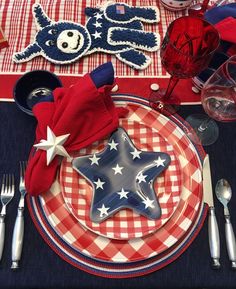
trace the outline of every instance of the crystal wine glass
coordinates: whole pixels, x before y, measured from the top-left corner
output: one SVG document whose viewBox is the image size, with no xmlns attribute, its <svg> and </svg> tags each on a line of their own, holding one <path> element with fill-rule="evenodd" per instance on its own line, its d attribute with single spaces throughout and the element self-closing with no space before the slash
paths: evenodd
<svg viewBox="0 0 236 289">
<path fill-rule="evenodd" d="M 236 55 L 231 57 L 218 68 L 214 73 L 207 81 L 204 86 L 201 92 L 201 98 L 203 107 L 207 115 L 195 114 L 189 116 L 186 120 L 191 126 L 194 130 L 197 136 L 196 138 L 193 138 L 193 134 L 189 131 L 189 135 L 195 143 L 200 143 L 203 145 L 209 145 L 213 143 L 217 140 L 219 133 L 218 126 L 214 120 L 223 122 L 227 122 L 236 121 Z"/>
<path fill-rule="evenodd" d="M 171 94 L 178 81 L 182 78 L 191 78 L 197 75 L 207 67 L 215 50 L 216 50 L 219 45 L 219 35 L 217 30 L 208 22 L 198 17 L 186 16 L 178 18 L 171 23 L 168 28 L 160 49 L 160 55 L 162 64 L 167 71 L 171 75 L 167 90 L 161 89 L 150 94 L 149 101 L 151 107 L 156 110 L 167 115 L 175 113 L 180 103 L 180 99 L 174 95 Z"/>
</svg>

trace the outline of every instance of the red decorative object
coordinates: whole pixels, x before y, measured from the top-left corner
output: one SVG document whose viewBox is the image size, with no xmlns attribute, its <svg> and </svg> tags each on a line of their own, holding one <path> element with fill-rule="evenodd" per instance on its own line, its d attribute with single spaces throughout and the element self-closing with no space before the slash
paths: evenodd
<svg viewBox="0 0 236 289">
<path fill-rule="evenodd" d="M 221 39 L 222 40 L 235 44 L 236 44 L 236 36 L 235 32 L 236 24 L 236 19 L 232 17 L 228 17 L 224 19 L 216 24 L 215 23 L 215 27 L 218 31 L 220 35 Z"/>
<path fill-rule="evenodd" d="M 7 40 L 4 35 L 2 30 L 0 26 L 0 49 L 5 48 L 9 46 Z"/>
<path fill-rule="evenodd" d="M 214 26 L 199 17 L 184 16 L 179 18 L 178 18 L 171 23 L 168 28 L 162 43 L 160 53 L 162 64 L 171 76 L 168 86 L 166 90 L 161 89 L 155 92 L 150 95 L 150 106 L 155 109 L 167 115 L 175 113 L 177 108 L 176 104 L 180 104 L 180 100 L 177 96 L 172 96 L 172 92 L 179 80 L 180 79 L 190 78 L 197 75 L 207 67 L 215 50 L 219 47 L 219 36 L 218 32 Z"/>
<path fill-rule="evenodd" d="M 38 121 L 36 132 L 36 138 L 35 143 L 39 143 L 42 139 L 47 139 L 47 126 L 49 126 L 55 135 L 58 136 L 66 134 L 71 134 L 63 146 L 68 153 L 78 150 L 108 135 L 118 127 L 118 117 L 126 114 L 126 110 L 115 107 L 110 95 L 113 85 L 107 85 L 97 89 L 88 73 L 73 86 L 69 88 L 58 88 L 53 92 L 54 102 L 41 102 L 34 106 L 33 112 Z M 28 193 L 35 196 L 47 192 L 55 179 L 58 167 L 62 159 L 57 155 L 47 167 L 46 151 L 38 150 L 32 148 L 25 176 L 26 188 Z"/>
</svg>

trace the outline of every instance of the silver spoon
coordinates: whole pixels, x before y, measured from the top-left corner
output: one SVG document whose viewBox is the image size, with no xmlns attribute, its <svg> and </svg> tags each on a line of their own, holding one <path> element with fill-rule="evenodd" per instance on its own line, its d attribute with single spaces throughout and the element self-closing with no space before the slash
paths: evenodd
<svg viewBox="0 0 236 289">
<path fill-rule="evenodd" d="M 217 183 L 216 185 L 215 192 L 218 199 L 223 205 L 224 206 L 225 226 L 225 230 L 227 249 L 229 258 L 231 262 L 231 267 L 236 270 L 236 242 L 234 233 L 232 225 L 230 219 L 230 215 L 229 210 L 227 205 L 231 198 L 232 194 L 232 192 L 231 187 L 228 181 L 224 179 L 220 179 Z"/>
</svg>

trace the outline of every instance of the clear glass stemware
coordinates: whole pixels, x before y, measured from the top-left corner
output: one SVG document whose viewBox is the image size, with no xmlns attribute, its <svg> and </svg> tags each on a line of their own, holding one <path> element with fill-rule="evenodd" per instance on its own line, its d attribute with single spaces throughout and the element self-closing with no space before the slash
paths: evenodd
<svg viewBox="0 0 236 289">
<path fill-rule="evenodd" d="M 236 55 L 231 57 L 218 68 L 214 73 L 207 81 L 204 86 L 201 92 L 201 101 L 204 109 L 207 115 L 196 114 L 194 115 L 190 115 L 186 120 L 191 126 L 194 130 L 197 136 L 198 137 L 194 137 L 194 132 L 192 135 L 191 129 L 188 133 L 189 137 L 196 143 L 200 143 L 203 145 L 209 145 L 214 143 L 217 139 L 219 134 L 219 130 L 217 124 L 214 120 L 224 122 L 229 122 L 236 121 Z"/>
</svg>

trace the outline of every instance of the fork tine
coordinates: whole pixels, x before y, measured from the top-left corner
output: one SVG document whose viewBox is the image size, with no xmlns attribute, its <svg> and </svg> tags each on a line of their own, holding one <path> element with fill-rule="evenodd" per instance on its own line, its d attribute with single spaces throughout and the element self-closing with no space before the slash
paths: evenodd
<svg viewBox="0 0 236 289">
<path fill-rule="evenodd" d="M 23 173 L 22 162 L 20 160 L 20 179 L 22 182 Z"/>
<path fill-rule="evenodd" d="M 5 189 L 5 174 L 3 174 L 2 180 L 1 193 L 2 195 Z"/>
<path fill-rule="evenodd" d="M 20 176 L 23 180 L 25 174 L 26 164 L 26 162 L 24 161 L 20 161 Z"/>
<path fill-rule="evenodd" d="M 11 194 L 12 184 L 12 175 L 10 174 L 8 174 L 8 185 L 7 189 L 8 187 L 8 192 L 6 193 Z"/>
<path fill-rule="evenodd" d="M 9 185 L 10 179 L 9 178 L 9 174 L 6 174 L 5 187 L 5 191 L 4 189 L 5 194 L 9 192 Z"/>
<path fill-rule="evenodd" d="M 25 173 L 27 162 L 25 160 L 23 163 L 24 175 L 25 178 Z"/>
<path fill-rule="evenodd" d="M 9 178 L 9 174 L 6 174 L 5 188 L 5 193 L 6 195 L 9 191 L 9 182 L 10 182 Z"/>
<path fill-rule="evenodd" d="M 12 194 L 14 194 L 15 188 L 14 175 L 13 174 L 11 175 L 12 179 L 12 184 L 11 188 Z"/>
</svg>

